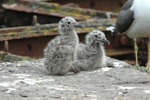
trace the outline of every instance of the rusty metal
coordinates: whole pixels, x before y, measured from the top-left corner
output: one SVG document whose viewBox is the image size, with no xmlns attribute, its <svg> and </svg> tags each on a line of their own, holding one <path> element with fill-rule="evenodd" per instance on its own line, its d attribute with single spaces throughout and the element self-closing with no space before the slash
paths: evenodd
<svg viewBox="0 0 150 100">
<path fill-rule="evenodd" d="M 126 45 L 128 43 L 129 39 L 126 35 L 122 35 L 120 38 L 120 41 L 121 45 Z"/>
<path fill-rule="evenodd" d="M 30 25 L 31 25 L 33 22 L 34 26 L 19 27 L 10 28 L 0 29 L 0 51 L 2 50 L 6 50 L 4 45 L 6 42 L 4 41 L 9 41 L 9 48 L 7 51 L 13 54 L 24 56 L 28 56 L 34 58 L 42 58 L 43 56 L 43 50 L 46 46 L 48 42 L 49 41 L 59 34 L 57 28 L 57 24 L 49 24 L 39 25 L 37 22 L 37 17 L 35 16 Z M 99 29 L 105 32 L 106 36 L 110 42 L 112 44 L 110 45 L 105 45 L 106 50 L 106 54 L 109 56 L 116 56 L 128 54 L 132 54 L 134 53 L 133 46 L 133 40 L 129 39 L 127 36 L 123 35 L 111 36 L 110 31 L 107 31 L 106 28 L 114 24 L 116 20 L 111 18 L 117 18 L 117 14 L 115 13 L 103 11 L 94 10 L 88 9 L 84 9 L 76 7 L 70 7 L 70 5 L 63 5 L 65 6 L 60 5 L 58 6 L 62 8 L 67 9 L 81 10 L 87 12 L 88 16 L 87 18 L 80 16 L 72 15 L 76 20 L 80 20 L 80 23 L 84 25 L 86 27 L 83 29 L 77 29 L 78 34 L 81 42 L 84 42 L 84 39 L 86 34 L 94 29 Z M 11 12 L 18 14 L 18 12 L 20 13 L 24 12 L 27 15 L 32 14 L 29 19 L 32 19 L 32 17 L 35 13 L 38 17 L 38 19 L 47 19 L 45 20 L 51 19 L 53 23 L 54 22 L 56 23 L 62 18 L 60 17 L 68 16 L 68 14 L 67 13 L 72 13 L 65 11 L 68 12 L 63 14 L 52 10 L 50 11 L 46 11 L 45 8 L 41 8 L 43 7 L 48 7 L 46 2 L 44 3 L 36 2 L 37 5 L 41 7 L 40 9 L 36 7 L 36 9 L 31 7 L 30 6 L 31 0 L 20 0 L 18 1 L 29 1 L 25 3 L 23 2 L 22 2 L 22 6 L 21 4 L 12 4 L 14 5 L 7 4 L 3 4 L 3 6 L 6 10 L 7 11 Z M 147 43 L 147 39 L 137 39 L 137 43 L 140 49 L 145 50 L 145 46 Z M 54 3 L 53 3 L 48 3 L 48 5 L 51 5 L 55 7 L 59 5 Z M 43 18 L 39 18 L 39 15 L 45 16 L 49 19 Z M 110 2 L 114 2 L 114 1 L 110 0 L 107 0 Z M 89 14 L 90 13 L 95 14 L 94 16 Z M 58 20 L 53 21 L 55 17 Z M 115 0 L 115 2 L 117 5 L 116 1 L 118 1 L 119 0 Z M 64 2 L 62 0 L 59 2 Z M 123 3 L 121 0 L 121 4 Z M 64 0 L 65 1 L 67 1 L 68 0 Z M 110 8 L 112 8 L 111 5 Z M 97 0 L 93 1 L 94 2 Z"/>
<path fill-rule="evenodd" d="M 38 23 L 41 24 L 54 23 L 58 23 L 59 20 L 63 17 L 67 16 L 71 16 L 75 18 L 75 19 L 79 21 L 88 20 L 93 20 L 105 18 L 105 19 L 110 18 L 116 18 L 117 16 L 117 14 L 116 13 L 103 11 L 90 9 L 85 9 L 77 7 L 67 7 L 56 3 L 38 2 L 33 2 L 33 0 L 18 0 L 19 2 L 20 3 L 7 4 L 2 4 L 3 9 L 5 9 L 4 16 L 1 22 L 1 26 L 0 27 L 9 27 L 24 26 L 28 26 L 33 24 L 32 17 L 34 15 L 36 15 L 38 18 Z M 24 1 L 28 1 L 28 3 L 21 3 L 22 2 L 26 2 Z M 30 1 L 32 2 L 29 2 Z"/>
<path fill-rule="evenodd" d="M 0 36 L 6 33 L 3 32 L 10 33 L 11 33 L 11 31 L 18 33 L 21 33 L 28 29 L 31 29 L 25 32 L 28 33 L 33 31 L 36 34 L 25 34 L 21 36 L 13 36 L 9 34 L 8 33 L 8 37 L 2 38 L 0 38 L 0 50 L 4 50 L 4 41 L 6 41 L 6 39 L 9 43 L 9 52 L 13 54 L 24 56 L 28 56 L 32 58 L 42 58 L 43 56 L 43 50 L 46 46 L 49 41 L 59 34 L 58 31 L 53 32 L 49 31 L 46 33 L 45 34 L 43 30 L 57 29 L 55 28 L 59 25 L 57 24 L 49 24 L 45 25 L 39 25 L 39 28 L 42 30 L 38 30 L 35 26 L 19 27 L 10 28 L 0 29 Z M 94 29 L 100 29 L 105 32 L 107 39 L 110 41 L 111 45 L 105 45 L 106 51 L 106 55 L 109 56 L 118 56 L 128 54 L 133 54 L 134 52 L 133 46 L 131 43 L 134 41 L 130 39 L 127 36 L 121 35 L 112 36 L 110 31 L 108 31 L 105 29 L 115 23 L 115 19 L 100 19 L 102 20 L 97 20 L 81 21 L 80 23 L 84 25 L 86 27 L 83 29 L 77 29 L 78 34 L 81 42 L 84 42 L 85 35 L 89 32 Z M 128 48 L 128 46 L 132 46 L 132 48 Z M 129 63 L 132 63 L 130 62 L 126 61 Z M 40 31 L 41 33 L 38 32 Z M 49 32 L 51 33 L 48 33 Z M 124 48 L 125 47 L 127 48 Z M 121 48 L 123 49 L 120 49 Z"/>
<path fill-rule="evenodd" d="M 32 30 L 36 27 L 32 26 L 24 27 L 18 27 L 10 28 L 0 29 L 0 36 L 4 34 L 4 32 L 11 33 L 12 29 L 14 31 L 12 32 L 20 33 L 24 32 L 27 29 L 31 29 L 26 32 L 30 32 L 33 31 L 36 33 L 34 34 L 25 34 L 21 36 L 13 36 L 9 34 L 8 33 L 8 37 L 2 38 L 0 40 L 0 50 L 4 50 L 3 45 L 5 40 L 7 40 L 9 43 L 9 52 L 13 54 L 24 56 L 29 56 L 33 58 L 39 58 L 43 57 L 43 50 L 46 46 L 48 42 L 49 41 L 53 38 L 59 34 L 58 31 L 49 33 L 44 33 L 43 29 L 44 30 L 56 29 L 56 28 L 58 24 L 50 24 L 46 25 L 39 25 L 39 27 L 38 28 L 42 29 L 40 30 L 36 30 L 38 29 Z M 84 25 L 86 27 L 83 29 L 77 29 L 78 34 L 81 42 L 84 42 L 84 39 L 86 34 L 94 29 L 100 29 L 105 32 L 107 39 L 110 41 L 111 45 L 105 45 L 106 50 L 106 54 L 110 56 L 117 55 L 119 55 L 133 52 L 133 50 L 129 50 L 129 52 L 126 51 L 128 50 L 123 51 L 119 50 L 119 52 L 117 51 L 115 51 L 116 53 L 110 50 L 115 50 L 113 49 L 121 46 L 121 44 L 117 46 L 114 44 L 120 42 L 120 40 L 119 38 L 122 36 L 111 36 L 111 32 L 106 30 L 106 27 L 111 26 L 115 21 L 115 19 L 102 19 L 100 20 L 81 21 L 80 23 Z M 38 32 L 40 31 L 41 33 Z M 118 39 L 116 39 L 117 37 Z"/>
<path fill-rule="evenodd" d="M 3 60 L 6 56 L 7 54 L 8 56 L 9 45 L 7 40 L 5 40 L 4 43 L 4 51 L 5 52 L 1 53 L 0 60 Z"/>
<path fill-rule="evenodd" d="M 43 57 L 43 50 L 45 47 L 48 41 L 53 38 L 57 35 L 59 34 L 57 28 L 58 25 L 57 24 L 37 25 L 33 26 L 8 28 L 0 30 L 0 43 L 2 43 L 6 40 L 9 41 L 10 46 L 9 52 L 13 53 L 14 54 L 25 56 L 36 57 L 34 58 L 39 58 Z M 53 5 L 53 6 L 62 8 L 66 10 L 67 9 L 72 9 L 76 11 L 82 12 L 87 12 L 88 16 L 90 16 L 90 18 L 85 18 L 81 16 L 72 16 L 77 20 L 84 20 L 79 22 L 83 25 L 84 25 L 85 28 L 83 29 L 77 29 L 78 34 L 81 42 L 84 42 L 85 35 L 89 32 L 95 29 L 99 29 L 105 32 L 106 34 L 106 36 L 109 40 L 111 44 L 112 45 L 105 45 L 106 50 L 112 50 L 115 48 L 122 46 L 122 45 L 127 46 L 130 40 L 129 40 L 125 42 L 124 36 L 111 36 L 110 31 L 107 31 L 106 28 L 114 24 L 116 20 L 117 19 L 110 19 L 112 18 L 116 18 L 117 16 L 117 14 L 116 13 L 101 11 L 88 9 L 84 9 L 76 7 L 69 7 L 63 6 L 53 3 L 49 3 L 48 6 Z M 57 17 L 62 17 L 67 16 L 67 13 L 63 14 L 56 12 L 54 13 L 43 10 L 41 9 L 45 9 L 41 7 L 43 7 L 47 7 L 47 3 L 43 3 L 37 2 L 34 4 L 39 5 L 38 6 L 42 8 L 38 9 L 38 7 L 37 7 L 33 9 L 31 5 L 32 5 L 35 3 L 33 2 L 31 2 L 26 5 L 12 4 L 14 5 L 3 4 L 3 7 L 6 9 L 22 12 L 23 11 L 27 13 L 34 13 L 52 16 Z M 127 53 L 131 53 L 129 52 L 120 51 L 122 52 L 120 53 L 106 54 L 108 55 L 118 55 Z M 37 23 L 37 17 L 34 16 L 33 22 L 36 23 Z M 3 50 L 2 46 L 1 48 L 0 46 L 0 50 Z M 92 15 L 93 13 L 97 15 L 95 16 Z M 67 10 L 68 12 L 71 13 L 70 10 Z M 122 39 L 120 41 L 120 38 L 124 38 Z M 119 51 L 114 51 L 117 52 Z M 38 42 L 38 46 L 37 44 Z"/>
<path fill-rule="evenodd" d="M 120 10 L 122 6 L 127 0 L 106 0 L 108 1 L 104 0 L 91 0 L 93 1 L 89 0 L 86 0 L 86 2 L 85 4 L 85 0 L 70 0 L 72 1 L 68 0 L 38 0 L 40 1 L 55 2 L 60 3 L 58 4 L 64 5 L 70 7 L 77 7 L 94 9 L 98 10 L 109 11 L 118 12 Z M 28 4 L 28 3 L 36 1 L 37 0 L 17 0 L 20 2 L 18 3 L 24 4 Z"/>
<path fill-rule="evenodd" d="M 57 28 L 58 24 L 49 24 L 45 25 L 33 26 L 22 27 L 18 27 L 10 28 L 0 29 L 0 50 L 4 50 L 4 41 L 6 41 L 6 39 L 9 43 L 9 51 L 10 53 L 19 55 L 24 56 L 28 56 L 32 57 L 39 58 L 43 57 L 43 50 L 45 47 L 48 41 L 55 37 L 55 36 L 59 34 Z M 111 44 L 110 46 L 106 45 L 106 49 L 114 48 L 113 47 L 113 42 L 114 42 L 113 38 L 110 33 L 110 32 L 106 30 L 107 27 L 113 25 L 115 21 L 115 19 L 102 19 L 98 20 L 94 20 L 84 21 L 79 22 L 86 28 L 82 29 L 77 29 L 78 34 L 80 39 L 80 41 L 84 42 L 85 35 L 89 32 L 95 29 L 100 29 L 106 33 L 106 37 L 110 40 Z M 30 34 L 30 33 L 34 33 L 35 34 Z M 39 29 L 41 30 L 38 30 Z"/>
<path fill-rule="evenodd" d="M 75 4 L 82 8 L 86 8 L 90 9 L 88 8 L 93 9 L 106 11 L 119 12 L 122 6 L 126 0 L 85 0 L 87 1 L 83 0 L 70 0 L 72 1 L 68 0 L 53 0 L 51 1 L 56 2 L 62 5 L 64 5 L 70 3 L 70 2 Z"/>
<path fill-rule="evenodd" d="M 58 31 L 57 26 L 59 25 L 55 24 L 48 24 L 44 25 L 32 26 L 22 27 L 10 28 L 0 29 L 0 41 L 9 40 L 16 39 L 27 38 L 36 37 L 45 36 L 58 35 Z M 116 19 L 103 19 L 99 20 L 95 20 L 85 21 L 78 22 L 83 25 L 84 25 L 85 28 L 83 29 L 77 29 L 78 34 L 87 33 L 90 31 L 92 31 L 94 29 L 99 29 L 105 31 L 106 31 L 105 29 L 109 26 L 110 26 L 114 23 Z"/>
<path fill-rule="evenodd" d="M 15 55 L 13 54 L 7 53 L 7 56 L 4 51 L 0 51 L 0 60 L 6 62 L 10 62 L 23 60 L 25 58 L 22 56 Z"/>
<path fill-rule="evenodd" d="M 6 9 L 11 10 L 22 12 L 30 13 L 34 13 L 46 15 L 53 16 L 61 17 L 70 16 L 74 17 L 77 20 L 86 20 L 91 19 L 108 18 L 114 18 L 118 15 L 116 13 L 100 11 L 98 10 L 86 9 L 75 7 L 70 7 L 62 6 L 56 3 L 52 3 L 40 2 L 32 2 L 27 5 L 13 4 L 9 5 L 11 4 L 3 4 L 2 7 Z"/>
<path fill-rule="evenodd" d="M 36 25 L 37 23 L 37 16 L 35 14 L 33 17 L 33 23 L 31 24 Z"/>
<path fill-rule="evenodd" d="M 115 49 L 112 48 L 111 49 L 107 49 L 106 52 L 107 56 L 116 56 L 117 54 L 117 56 L 121 55 L 134 53 L 134 50 L 130 48 L 115 48 L 117 49 L 113 48 Z"/>
<path fill-rule="evenodd" d="M 56 3 L 51 3 L 31 2 L 26 5 L 24 4 L 18 4 L 20 3 L 14 4 L 4 4 L 2 5 L 5 10 L 3 19 L 2 19 L 0 28 L 1 27 L 9 27 L 24 26 L 28 26 L 33 24 L 33 22 L 32 18 L 35 14 L 38 18 L 38 23 L 41 24 L 54 23 L 58 23 L 59 20 L 63 17 L 67 16 L 71 16 L 75 18 L 75 19 L 79 21 L 84 20 L 93 20 L 105 18 L 105 19 L 110 18 L 116 18 L 117 14 L 112 12 L 100 11 L 101 10 L 84 9 L 76 7 L 67 7 L 60 5 Z"/>
<path fill-rule="evenodd" d="M 17 1 L 21 4 L 27 4 L 31 2 L 43 2 L 54 1 L 52 0 L 37 0 L 39 1 L 35 0 L 19 0 Z"/>
<path fill-rule="evenodd" d="M 8 52 L 9 50 L 9 44 L 7 40 L 5 40 L 4 45 L 4 51 Z"/>
</svg>

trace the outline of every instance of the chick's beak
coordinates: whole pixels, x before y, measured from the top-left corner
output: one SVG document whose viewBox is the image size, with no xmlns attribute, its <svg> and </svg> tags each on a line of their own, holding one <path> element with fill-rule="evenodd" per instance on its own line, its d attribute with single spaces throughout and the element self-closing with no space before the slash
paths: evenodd
<svg viewBox="0 0 150 100">
<path fill-rule="evenodd" d="M 104 42 L 102 43 L 109 44 L 110 46 L 110 42 L 106 39 L 101 41 Z"/>
<path fill-rule="evenodd" d="M 101 43 L 109 44 L 110 46 L 110 42 L 106 39 L 100 39 L 99 41 L 103 42 Z"/>
<path fill-rule="evenodd" d="M 84 28 L 84 26 L 80 24 L 78 24 L 73 27 L 77 28 Z"/>
</svg>

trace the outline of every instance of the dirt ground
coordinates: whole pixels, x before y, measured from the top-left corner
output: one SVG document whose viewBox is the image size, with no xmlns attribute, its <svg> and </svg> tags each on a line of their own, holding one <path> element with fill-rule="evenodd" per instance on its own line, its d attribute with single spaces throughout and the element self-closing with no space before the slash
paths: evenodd
<svg viewBox="0 0 150 100">
<path fill-rule="evenodd" d="M 52 75 L 43 68 L 43 59 L 38 59 L 40 60 L 28 61 L 23 61 L 13 62 L 15 63 L 4 62 L 0 63 L 0 100 L 150 100 L 150 75 L 147 74 L 139 70 L 127 68 L 103 68 L 103 72 L 100 70 L 91 71 L 87 71 L 81 72 L 77 74 L 69 73 L 66 75 L 62 76 L 58 76 Z"/>
</svg>

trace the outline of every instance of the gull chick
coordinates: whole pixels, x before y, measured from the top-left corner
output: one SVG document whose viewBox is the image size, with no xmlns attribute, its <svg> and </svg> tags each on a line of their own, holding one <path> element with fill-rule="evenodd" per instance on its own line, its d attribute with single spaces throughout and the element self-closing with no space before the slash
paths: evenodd
<svg viewBox="0 0 150 100">
<path fill-rule="evenodd" d="M 77 49 L 79 41 L 78 36 L 75 30 L 75 28 L 82 28 L 83 26 L 78 23 L 74 18 L 70 17 L 66 17 L 61 19 L 58 25 L 58 28 L 60 35 L 56 37 L 48 43 L 48 45 L 44 51 L 44 56 L 45 58 L 44 65 L 48 71 L 52 74 L 59 75 L 63 75 L 69 71 L 73 71 L 72 65 L 76 58 L 77 54 Z"/>
<path fill-rule="evenodd" d="M 93 31 L 87 34 L 86 37 L 86 45 L 82 44 L 79 44 L 77 56 L 77 59 L 73 65 L 74 66 L 74 70 L 77 72 L 86 70 L 93 70 L 107 66 L 106 65 L 106 56 L 104 47 L 104 43 L 109 44 L 110 44 L 110 43 L 105 36 L 105 35 L 102 31 L 98 30 L 93 30 Z"/>
</svg>

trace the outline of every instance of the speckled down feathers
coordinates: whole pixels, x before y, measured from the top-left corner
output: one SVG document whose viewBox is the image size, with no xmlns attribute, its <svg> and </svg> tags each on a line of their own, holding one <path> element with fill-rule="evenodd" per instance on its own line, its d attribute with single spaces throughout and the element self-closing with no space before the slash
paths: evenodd
<svg viewBox="0 0 150 100">
<path fill-rule="evenodd" d="M 105 38 L 105 34 L 102 32 L 98 30 L 95 30 L 91 32 L 86 36 L 86 45 L 84 44 L 79 44 L 78 48 L 77 59 L 74 64 L 73 64 L 75 68 L 82 70 L 92 70 L 104 67 L 106 66 L 106 59 L 105 50 L 102 42 L 100 41 L 95 40 L 98 38 L 105 40 L 108 40 Z M 97 36 L 97 38 L 94 37 Z"/>
<path fill-rule="evenodd" d="M 55 74 L 62 75 L 68 72 L 71 68 L 72 64 L 76 58 L 76 52 L 77 48 L 76 50 L 78 43 L 78 37 L 74 29 L 73 29 L 71 25 L 72 25 L 73 23 L 77 23 L 76 22 L 73 18 L 69 17 L 66 17 L 62 19 L 59 23 L 59 30 L 61 35 L 60 35 L 56 37 L 48 43 L 48 45 L 44 51 L 45 60 L 44 64 L 46 68 L 51 74 Z M 70 25 L 71 24 L 65 24 L 68 23 L 68 20 L 72 24 Z M 65 32 L 62 30 L 65 29 Z"/>
</svg>

